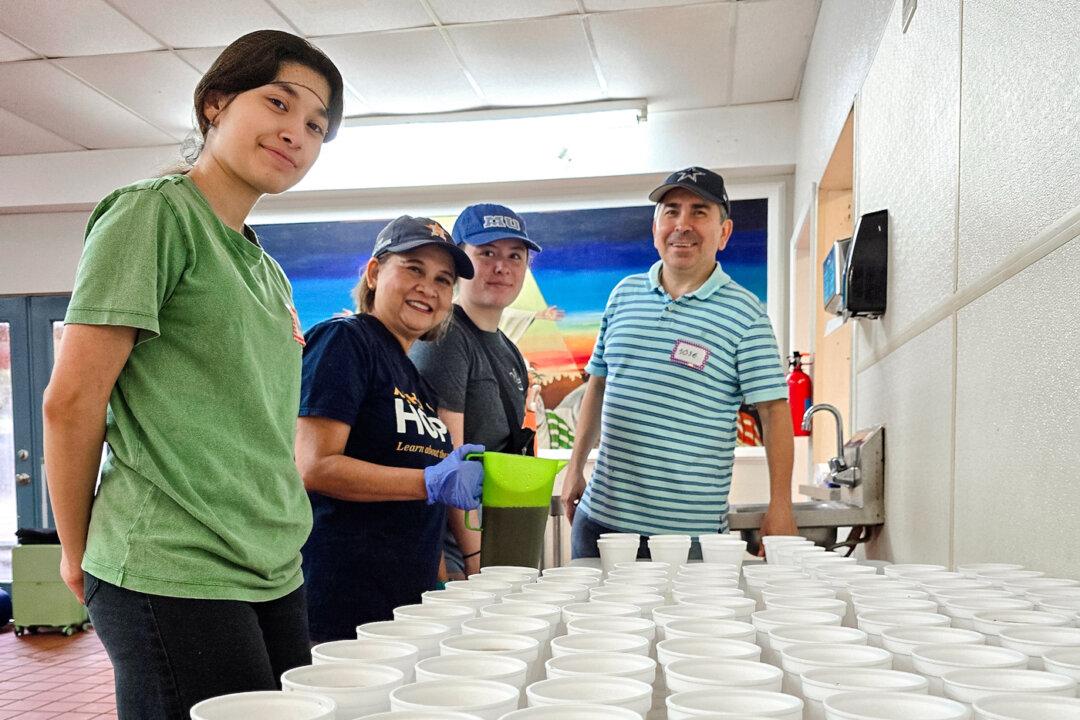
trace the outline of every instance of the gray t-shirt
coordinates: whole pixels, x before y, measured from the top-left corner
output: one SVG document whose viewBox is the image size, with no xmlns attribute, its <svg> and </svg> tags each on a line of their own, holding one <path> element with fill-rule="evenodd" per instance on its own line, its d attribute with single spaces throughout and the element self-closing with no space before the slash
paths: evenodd
<svg viewBox="0 0 1080 720">
<path fill-rule="evenodd" d="M 453 319 L 447 335 L 437 343 L 414 342 L 409 354 L 422 376 L 438 392 L 440 408 L 464 414 L 464 443 L 480 443 L 493 452 L 502 450 L 510 435 L 506 412 L 499 393 L 499 383 L 513 405 L 517 427 L 521 427 L 525 412 L 524 403 L 527 386 L 525 362 L 517 349 L 501 331 L 489 332 L 474 330 L 464 325 L 469 322 L 461 306 L 455 305 Z M 478 347 L 476 335 L 495 359 L 494 369 L 484 348 Z"/>
<path fill-rule="evenodd" d="M 453 305 L 454 318 L 446 336 L 438 342 L 415 342 L 408 353 L 425 380 L 435 389 L 439 397 L 439 407 L 464 414 L 464 443 L 480 443 L 488 450 L 501 451 L 511 435 L 506 412 L 499 394 L 499 382 L 513 404 L 518 428 L 523 423 L 525 410 L 524 403 L 527 387 L 525 362 L 519 351 L 501 331 L 487 332 L 465 326 L 469 321 L 461 306 Z M 444 554 L 448 573 L 460 573 L 464 568 L 462 554 L 449 528 L 445 533 Z M 476 335 L 496 360 L 494 369 L 483 348 L 478 347 Z"/>
</svg>

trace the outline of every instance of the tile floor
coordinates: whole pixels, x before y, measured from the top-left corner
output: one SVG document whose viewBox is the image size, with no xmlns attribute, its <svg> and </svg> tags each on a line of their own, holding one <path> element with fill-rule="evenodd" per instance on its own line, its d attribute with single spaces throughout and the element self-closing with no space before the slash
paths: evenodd
<svg viewBox="0 0 1080 720">
<path fill-rule="evenodd" d="M 93 631 L 80 632 L 69 638 L 57 633 L 15 636 L 12 625 L 0 628 L 0 720 L 103 720 L 116 718 L 112 669 L 103 647 Z"/>
</svg>

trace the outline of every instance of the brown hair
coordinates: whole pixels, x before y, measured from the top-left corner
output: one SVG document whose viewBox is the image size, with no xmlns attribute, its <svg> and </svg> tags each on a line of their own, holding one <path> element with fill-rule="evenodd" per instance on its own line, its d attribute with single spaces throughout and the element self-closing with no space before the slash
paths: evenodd
<svg viewBox="0 0 1080 720">
<path fill-rule="evenodd" d="M 335 64 L 321 51 L 302 38 L 283 31 L 271 30 L 259 30 L 244 35 L 227 46 L 200 80 L 194 91 L 194 106 L 200 137 L 185 141 L 184 159 L 192 165 L 201 151 L 210 123 L 204 112 L 205 104 L 213 92 L 231 96 L 274 82 L 284 64 L 291 63 L 310 68 L 324 77 L 330 89 L 327 111 L 328 115 L 328 127 L 323 142 L 328 142 L 334 138 L 342 120 L 343 112 L 343 81 Z"/>
<path fill-rule="evenodd" d="M 356 314 L 369 314 L 373 311 L 376 289 L 367 282 L 367 262 L 361 270 L 358 282 L 351 291 L 351 295 L 354 301 L 356 309 Z M 428 342 L 437 342 L 443 339 L 448 332 L 453 319 L 453 311 L 452 307 L 442 322 L 421 336 L 418 340 Z M 388 257 L 389 253 L 385 253 L 372 258 L 382 265 L 384 259 Z M 455 277 L 455 291 L 456 289 L 456 275 Z"/>
</svg>

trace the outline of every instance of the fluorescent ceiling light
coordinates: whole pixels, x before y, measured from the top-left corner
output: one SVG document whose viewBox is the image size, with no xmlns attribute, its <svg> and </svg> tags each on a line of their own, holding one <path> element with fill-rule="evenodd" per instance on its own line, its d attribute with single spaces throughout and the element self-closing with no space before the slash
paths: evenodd
<svg viewBox="0 0 1080 720">
<path fill-rule="evenodd" d="M 316 190 L 441 185 L 528 180 L 605 174 L 619 156 L 641 151 L 646 137 L 646 104 L 641 99 L 530 108 L 505 108 L 449 114 L 347 118 L 334 141 L 324 147 L 319 161 L 296 190 Z"/>
</svg>

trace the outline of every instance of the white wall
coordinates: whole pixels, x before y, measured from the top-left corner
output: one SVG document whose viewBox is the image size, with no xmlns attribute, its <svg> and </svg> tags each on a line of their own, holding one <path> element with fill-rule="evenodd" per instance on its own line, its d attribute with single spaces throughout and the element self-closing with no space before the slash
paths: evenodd
<svg viewBox="0 0 1080 720">
<path fill-rule="evenodd" d="M 901 33 L 900 2 L 891 3 L 879 44 L 866 32 L 863 51 L 841 47 L 856 26 L 868 29 L 870 3 L 824 0 L 801 99 L 796 198 L 809 193 L 850 104 L 849 83 L 864 74 L 856 108 L 855 201 L 858 214 L 886 207 L 890 210 L 889 310 L 881 321 L 860 321 L 856 332 L 855 427 L 886 423 L 886 527 L 870 553 L 900 562 L 1018 562 L 1056 574 L 1080 578 L 1080 538 L 1075 519 L 1080 513 L 1080 406 L 1077 402 L 1080 292 L 1080 154 L 1076 153 L 1080 60 L 1068 31 L 1080 17 L 1080 1 L 921 0 L 907 34 Z M 828 86 L 830 71 L 840 88 Z"/>
</svg>

